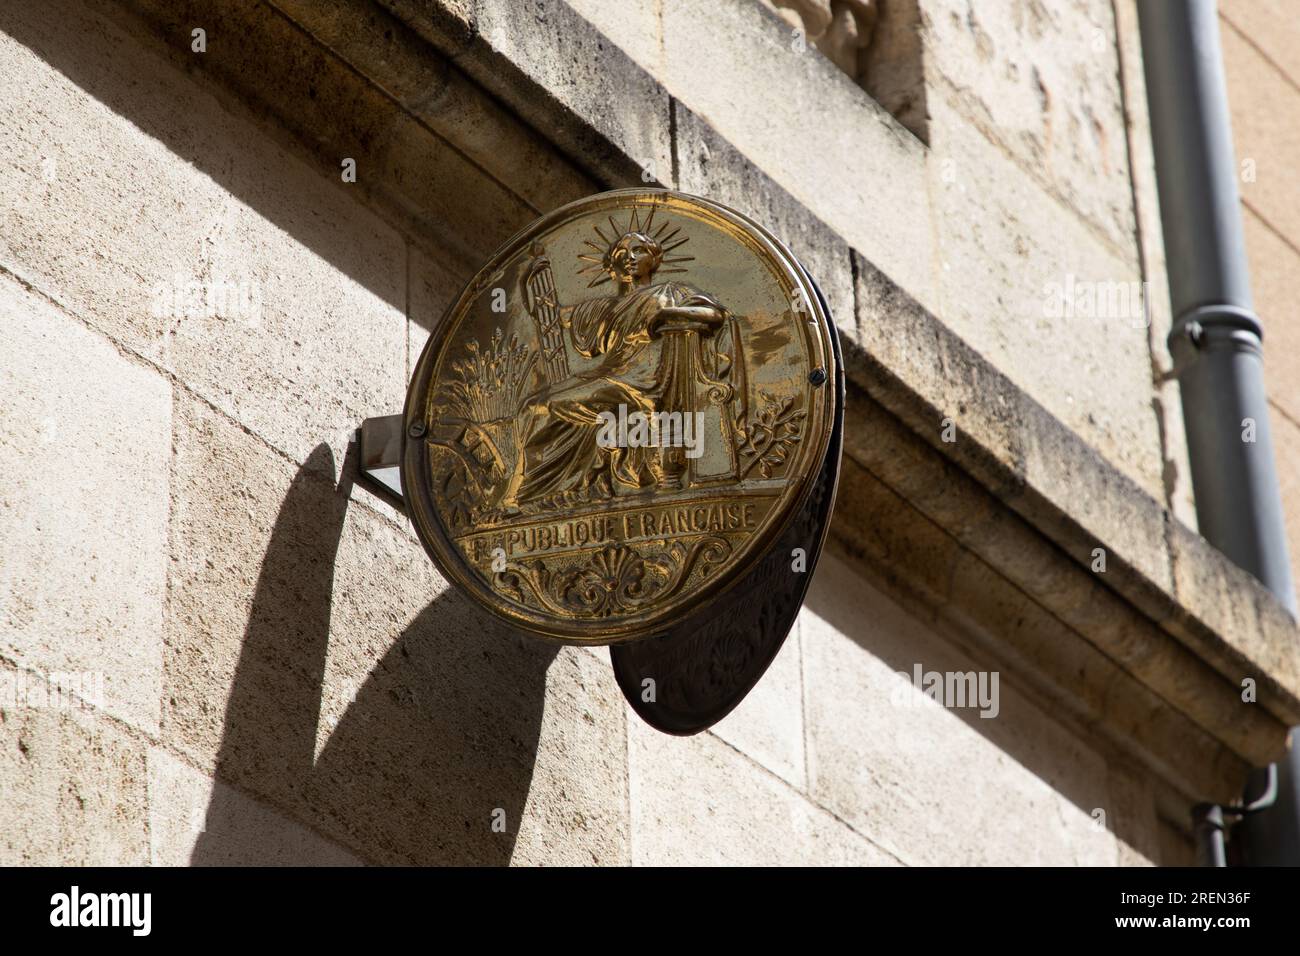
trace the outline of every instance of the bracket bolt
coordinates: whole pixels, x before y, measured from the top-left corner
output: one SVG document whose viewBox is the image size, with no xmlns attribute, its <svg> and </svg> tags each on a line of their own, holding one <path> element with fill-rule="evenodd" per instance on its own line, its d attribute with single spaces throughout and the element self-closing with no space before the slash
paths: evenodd
<svg viewBox="0 0 1300 956">
<path fill-rule="evenodd" d="M 821 367 L 816 367 L 809 373 L 808 380 L 814 387 L 823 385 L 827 379 L 827 375 L 825 369 Z"/>
<path fill-rule="evenodd" d="M 408 435 L 413 439 L 420 439 L 426 434 L 426 425 L 421 421 L 416 421 L 409 426 Z"/>
</svg>

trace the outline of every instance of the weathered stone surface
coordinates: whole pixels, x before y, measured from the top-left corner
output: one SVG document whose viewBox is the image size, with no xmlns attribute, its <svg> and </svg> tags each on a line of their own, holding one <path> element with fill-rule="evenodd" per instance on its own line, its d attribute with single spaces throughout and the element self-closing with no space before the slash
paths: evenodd
<svg viewBox="0 0 1300 956">
<path fill-rule="evenodd" d="M 1108 787 L 1114 804 L 1107 820 L 1108 825 L 1115 833 L 1118 840 L 1118 866 L 1153 866 L 1162 863 L 1159 836 L 1159 825 L 1154 788 L 1150 779 L 1140 770 L 1114 762 L 1108 768 Z"/>
<path fill-rule="evenodd" d="M 620 49 L 567 4 L 550 0 L 475 0 L 471 3 L 382 0 L 398 17 L 453 58 L 458 68 L 506 103 L 534 128 L 545 130 L 548 138 L 585 173 L 610 187 L 650 181 L 668 182 L 672 166 L 669 100 L 661 87 Z"/>
<path fill-rule="evenodd" d="M 99 710 L 13 705 L 0 703 L 0 865 L 90 866 L 143 865 L 150 860 L 144 744 Z M 0 661 L 0 680 L 16 680 L 17 670 Z M 27 675 L 39 684 L 39 675 Z"/>
<path fill-rule="evenodd" d="M 860 345 L 846 343 L 847 373 L 904 420 L 928 442 L 979 476 L 979 480 L 1015 505 L 1025 517 L 1063 545 L 1081 564 L 1090 565 L 1097 545 L 1139 569 L 1146 580 L 1168 592 L 1171 586 L 1168 558 L 1164 545 L 1164 516 L 1159 504 L 1103 460 L 1100 454 L 1020 388 L 997 365 L 945 327 L 868 262 L 859 258 L 856 266 Z M 954 521 L 970 524 L 976 518 L 948 509 Z"/>
<path fill-rule="evenodd" d="M 425 125 L 500 187 L 523 201 L 531 208 L 542 213 L 594 191 L 598 188 L 554 144 L 481 89 L 448 61 L 436 55 L 423 40 L 397 18 L 367 0 L 322 4 L 309 0 L 274 0 L 274 5 L 338 56 L 341 75 L 345 63 L 365 71 L 369 80 L 394 98 L 409 117 L 394 115 L 393 125 Z M 451 199 L 459 189 L 452 190 L 443 175 L 430 176 L 433 195 Z M 334 118 L 340 123 L 357 122 L 355 115 Z M 318 71 L 308 74 L 319 91 L 320 76 Z M 476 185 L 487 191 L 493 186 L 484 180 Z"/>
<path fill-rule="evenodd" d="M 615 4 L 602 0 L 564 0 L 571 8 L 625 52 L 641 67 L 654 77 L 662 75 L 663 42 L 662 37 L 661 0 L 623 0 Z"/>
<path fill-rule="evenodd" d="M 665 0 L 662 8 L 663 36 L 662 70 L 654 70 L 667 90 L 816 216 L 925 303 L 932 304 L 932 244 L 924 166 L 924 146 L 812 46 L 797 50 L 790 29 L 775 13 L 750 0 Z"/>
<path fill-rule="evenodd" d="M 1077 629 L 1141 679 L 1254 760 L 1278 752 L 1277 720 L 1287 718 L 1300 688 L 1287 666 L 1278 672 L 1280 700 L 1272 718 L 1231 707 L 1223 692 L 1235 684 L 1245 660 L 1260 665 L 1269 657 L 1265 643 L 1286 650 L 1297 638 L 1282 624 L 1270 638 L 1259 624 L 1219 630 L 1220 613 L 1174 586 L 1167 542 L 1169 523 L 1162 508 L 1065 427 L 862 261 L 858 268 L 863 350 L 851 342 L 846 348 L 847 373 L 927 440 L 1003 499 L 1082 567 L 1091 569 L 1098 546 L 1105 551 L 1108 586 L 1116 589 L 1157 627 L 1165 630 L 1184 647 L 1168 646 L 1156 657 L 1150 629 L 1121 605 L 1122 626 L 1099 609 L 1117 607 L 1087 598 L 1087 588 L 1055 559 L 1031 559 L 1018 543 L 995 532 L 1001 513 L 988 518 L 926 492 L 927 483 L 916 474 L 904 476 L 900 490 Z M 1186 575 L 1233 576 L 1223 557 L 1209 547 L 1194 550 Z M 953 442 L 935 441 L 936 393 L 959 410 Z M 871 461 L 875 433 L 848 428 L 847 452 Z M 877 331 L 871 320 L 878 313 L 894 317 L 892 335 Z M 1253 588 L 1235 600 L 1249 609 L 1261 599 Z M 1211 673 L 1211 667 L 1232 683 L 1227 689 Z M 926 371 L 927 365 L 944 370 L 940 377 Z"/>
<path fill-rule="evenodd" d="M 222 417 L 193 402 L 178 410 L 172 570 L 168 623 L 166 742 L 195 764 L 375 862 L 506 863 L 512 859 L 530 795 L 546 822 L 546 836 L 519 844 L 525 857 L 541 844 L 590 859 L 617 861 L 626 858 L 620 722 L 612 678 L 589 654 L 555 660 L 555 647 L 507 633 L 446 587 L 413 537 L 321 477 L 333 469 L 314 459 L 297 469 Z M 195 845 L 196 862 L 226 853 L 218 836 L 206 834 Z"/>
<path fill-rule="evenodd" d="M 1000 678 L 997 716 L 983 720 L 976 711 L 947 710 L 913 687 L 909 678 L 916 663 L 928 671 L 976 671 L 985 667 L 922 627 L 837 560 L 824 560 L 801 618 L 806 637 L 805 688 L 809 728 L 810 793 L 818 800 L 904 863 L 939 865 L 1008 864 L 1114 864 L 1118 858 L 1115 836 L 1095 823 L 1092 810 L 1110 806 L 1104 762 L 1095 752 L 1026 701 L 1005 674 Z M 986 835 L 996 831 L 1004 836 L 993 842 Z M 866 630 L 854 622 L 871 621 Z"/>
<path fill-rule="evenodd" d="M 680 739 L 659 734 L 629 716 L 628 731 L 628 775 L 630 780 L 633 865 L 896 865 L 896 860 L 806 797 L 709 733 Z"/>
<path fill-rule="evenodd" d="M 911 590 L 930 580 L 926 597 L 963 625 L 991 636 L 991 647 L 1016 653 L 1021 666 L 1048 679 L 1049 695 L 1083 707 L 1083 719 L 1131 741 L 1144 741 L 1145 760 L 1160 763 L 1193 792 L 1218 785 L 1213 780 L 1232 778 L 1230 756 L 1220 774 L 1206 780 L 1203 767 L 1222 765 L 1206 733 L 1228 743 L 1242 757 L 1256 762 L 1276 757 L 1284 735 L 1284 708 L 1270 715 L 1240 707 L 1238 681 L 1243 659 L 1265 637 L 1255 625 L 1250 636 L 1225 637 L 1179 613 L 1171 594 L 1125 563 L 1122 550 L 1088 554 L 1096 543 L 1070 522 L 1069 513 L 1042 501 L 1012 498 L 1024 521 L 1008 513 L 965 475 L 927 457 L 922 438 L 909 438 L 867 402 L 850 402 L 848 433 L 871 438 L 849 442 L 847 451 L 872 473 L 854 476 L 854 498 L 840 500 L 835 526 L 850 548 L 884 566 L 884 574 Z M 912 508 L 924 512 L 935 525 L 906 518 Z M 897 491 L 885 493 L 875 482 L 881 481 Z M 1182 714 L 1200 726 L 1190 731 Z M 1044 524 L 1047 538 L 1031 527 Z M 972 552 L 962 555 L 957 542 Z"/>
<path fill-rule="evenodd" d="M 409 383 L 430 333 L 442 319 L 447 309 L 470 280 L 472 275 L 419 249 L 411 248 L 410 253 L 408 348 L 406 381 Z"/>
<path fill-rule="evenodd" d="M 1080 563 L 1091 568 L 1098 546 L 1105 551 L 1108 570 L 1118 562 L 1138 570 L 1141 581 L 1134 581 L 1134 592 L 1140 596 L 1150 585 L 1167 594 L 1172 586 L 1165 532 L 1168 517 L 1158 498 L 1136 485 L 1130 477 L 1097 461 L 1098 453 L 1067 428 L 1061 427 L 1036 407 L 1027 423 L 1029 440 L 1025 449 L 1024 474 L 1032 497 L 1040 499 L 1057 518 L 1055 523 L 1044 515 L 1040 526 Z M 1039 511 L 1031 505 L 1024 510 Z"/>
<path fill-rule="evenodd" d="M 920 0 L 928 81 L 938 93 L 952 98 L 965 119 L 1014 157 L 1021 176 L 1035 179 L 1073 209 L 1128 257 L 1134 242 L 1134 221 L 1113 12 L 1110 0 L 1083 0 L 1067 4 L 970 4 L 962 0 Z M 932 134 L 937 140 L 950 121 L 932 113 Z"/>
<path fill-rule="evenodd" d="M 1162 866 L 1171 867 L 1190 867 L 1198 865 L 1196 845 L 1188 824 L 1184 822 L 1176 823 L 1164 817 L 1159 817 L 1159 839 L 1160 843 L 1159 858 Z"/>
<path fill-rule="evenodd" d="M 1230 562 L 1201 536 L 1174 522 L 1169 536 L 1174 572 L 1174 581 L 1179 609 L 1169 622 L 1170 629 L 1238 687 L 1245 677 L 1257 681 L 1258 703 L 1242 705 L 1243 710 L 1265 709 L 1289 725 L 1300 722 L 1300 709 L 1295 700 L 1300 683 L 1300 632 L 1276 599 L 1251 575 Z M 1280 752 L 1274 747 L 1273 760 Z"/>
<path fill-rule="evenodd" d="M 397 25 L 379 23 L 382 13 L 370 0 L 308 6 L 288 0 L 281 6 L 254 0 L 237 0 L 216 4 L 206 0 L 129 0 L 129 5 L 97 0 L 104 14 L 120 21 L 160 56 L 188 73 L 200 75 L 237 116 L 261 125 L 260 139 L 290 147 L 321 178 L 339 188 L 345 158 L 356 160 L 356 176 L 347 191 L 366 198 L 386 219 L 472 263 L 509 235 L 536 212 L 527 195 L 543 202 L 574 187 L 561 184 L 574 170 L 529 144 L 536 140 L 516 121 L 497 138 L 497 158 L 488 169 L 480 163 L 485 145 L 469 132 L 477 120 L 502 114 L 481 94 L 460 126 L 455 118 L 426 121 L 424 100 L 403 101 L 391 81 L 395 72 L 403 76 L 402 89 L 414 89 L 449 108 L 467 91 L 441 57 Z M 371 46 L 379 60 L 341 62 L 337 31 L 327 26 L 334 16 L 349 24 L 349 38 L 382 37 L 387 50 Z M 501 180 L 519 181 L 511 169 L 512 152 L 540 163 L 532 185 L 521 194 Z M 212 40 L 200 56 L 192 50 L 191 29 L 201 21 Z M 407 40 L 422 52 L 417 66 L 409 64 Z M 313 14 L 306 20 L 293 19 L 306 10 Z M 447 142 L 454 130 L 463 142 Z"/>
<path fill-rule="evenodd" d="M 295 477 L 295 467 L 219 413 L 183 393 L 178 399 L 174 417 L 175 456 L 172 485 L 171 560 L 167 609 L 163 741 L 201 767 L 212 767 L 222 744 L 226 709 L 256 598 L 259 577 L 265 568 L 283 576 L 273 606 L 262 612 L 279 630 L 283 684 L 292 682 L 300 692 L 267 709 L 267 719 L 279 718 L 272 732 L 286 737 L 297 730 L 293 723 L 309 725 L 315 738 L 317 700 L 308 690 L 321 681 L 320 651 L 311 642 L 325 640 L 330 617 L 328 603 L 335 553 L 346 506 L 323 473 L 334 465 L 327 447 L 311 461 L 321 472 Z M 277 513 L 290 488 L 296 492 L 282 520 Z"/>
<path fill-rule="evenodd" d="M 1004 475 L 999 486 L 1013 492 L 1023 473 L 1024 446 L 1023 392 L 868 260 L 854 253 L 858 336 L 845 344 L 846 376 L 866 389 L 930 443 L 940 442 L 956 455 L 980 454 L 986 467 L 985 482 L 994 481 L 996 471 Z M 858 437 L 850 430 L 849 444 Z"/>
<path fill-rule="evenodd" d="M 200 96 L 190 84 L 159 81 L 135 55 L 140 49 L 84 8 L 67 2 L 41 6 L 9 6 L 0 11 L 0 71 L 12 80 L 0 114 L 0 128 L 9 147 L 0 158 L 5 189 L 0 232 L 0 262 L 134 350 L 160 358 L 169 322 L 151 315 L 154 286 L 178 275 L 196 278 L 205 237 L 231 204 L 222 191 L 146 130 L 180 126 L 178 151 L 200 153 L 213 144 L 176 117 L 194 117 Z M 131 104 L 135 108 L 136 124 L 120 114 Z M 212 139 L 233 131 L 228 127 L 212 131 Z M 235 141 L 254 139 L 244 131 Z"/>
<path fill-rule="evenodd" d="M 120 353 L 108 340 L 7 276 L 0 276 L 0 406 L 5 426 L 0 432 L 0 582 L 0 653 L 38 672 L 94 673 L 102 676 L 105 711 L 149 733 L 157 734 L 162 667 L 160 635 L 166 572 L 171 393 L 169 383 L 153 369 Z"/>
<path fill-rule="evenodd" d="M 592 654 L 581 648 L 564 648 L 557 654 L 546 675 L 546 700 L 532 782 L 520 822 L 511 865 L 627 865 L 631 860 L 626 743 L 627 723 L 637 720 L 625 706 L 606 653 Z"/>
<path fill-rule="evenodd" d="M 2 175 L 11 180 L 0 233 L 0 261 L 125 345 L 175 373 L 182 382 L 300 461 L 321 441 L 329 441 L 338 457 L 360 419 L 401 405 L 405 348 L 405 251 L 397 234 L 349 196 L 343 183 L 329 180 L 280 148 L 145 46 L 80 7 L 8 8 L 0 17 L 0 70 L 19 81 L 0 118 L 6 138 L 18 145 L 4 154 Z M 45 157 L 54 158 L 52 181 L 43 179 Z"/>
<path fill-rule="evenodd" d="M 820 286 L 838 326 L 848 335 L 856 334 L 850 249 L 844 240 L 789 196 L 788 192 L 752 164 L 694 113 L 679 104 L 675 111 L 678 157 L 677 189 L 716 200 L 752 218 L 786 244 Z"/>
<path fill-rule="evenodd" d="M 936 215 L 942 308 L 935 313 L 967 343 L 1155 498 L 1163 501 L 1162 462 L 1157 420 L 1151 408 L 1152 374 L 1146 328 L 1138 305 L 1141 277 L 1136 259 L 1121 259 L 1080 224 L 1076 215 L 1047 194 L 938 97 L 931 98 L 933 151 L 929 160 Z M 1107 307 L 1084 307 L 1084 290 Z M 1125 303 L 1108 301 L 1110 291 L 1124 294 Z"/>
<path fill-rule="evenodd" d="M 798 789 L 807 789 L 804 739 L 802 662 L 797 622 L 763 678 L 734 711 L 712 728 L 711 732 Z"/>
<path fill-rule="evenodd" d="M 251 798 L 187 764 L 157 746 L 148 753 L 149 820 L 150 864 L 157 866 L 186 866 L 194 862 L 209 865 L 245 866 L 254 865 L 315 866 L 360 865 L 361 859 Z M 195 847 L 201 838 L 213 850 L 196 860 Z"/>
<path fill-rule="evenodd" d="M 1170 702 L 1188 710 L 1240 716 L 1237 689 L 1172 642 L 1147 631 L 1122 642 L 1133 631 L 1130 611 L 1093 575 L 1079 582 L 1077 573 L 1060 567 L 1063 557 L 1034 533 L 1003 514 L 960 533 L 962 543 L 936 519 L 926 519 L 909 499 L 887 486 L 897 472 L 880 466 L 898 447 L 891 442 L 869 461 L 886 479 L 850 459 L 845 461 L 842 485 L 855 493 L 838 501 L 831 533 L 833 550 L 849 557 L 855 570 L 900 603 L 911 617 L 934 630 L 953 630 L 1001 670 L 1014 674 L 1025 695 L 1077 734 L 1099 746 L 1105 741 L 1184 792 L 1233 798 L 1251 763 L 1239 753 L 1265 753 L 1251 748 L 1279 746 L 1285 735 L 1284 723 L 1234 727 L 1232 751 Z M 989 513 L 968 478 L 952 475 L 938 481 L 954 510 Z M 1135 645 L 1159 651 L 1178 680 L 1149 667 L 1140 679 L 1127 670 Z M 1040 578 L 1007 579 L 1024 565 L 1044 565 Z M 877 417 L 866 421 L 870 432 L 887 432 L 890 427 Z M 1009 566 L 1005 557 L 1019 549 L 1019 563 Z M 1162 687 L 1147 686 L 1155 678 L 1165 679 Z"/>
</svg>

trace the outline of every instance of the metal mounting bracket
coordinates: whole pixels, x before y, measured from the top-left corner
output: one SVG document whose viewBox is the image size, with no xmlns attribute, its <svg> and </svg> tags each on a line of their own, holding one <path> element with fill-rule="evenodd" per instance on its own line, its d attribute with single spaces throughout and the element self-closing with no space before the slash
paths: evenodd
<svg viewBox="0 0 1300 956">
<path fill-rule="evenodd" d="M 370 492 L 403 512 L 405 507 L 400 468 L 404 444 L 404 417 L 401 413 L 364 419 L 357 433 L 358 457 L 358 482 Z"/>
</svg>

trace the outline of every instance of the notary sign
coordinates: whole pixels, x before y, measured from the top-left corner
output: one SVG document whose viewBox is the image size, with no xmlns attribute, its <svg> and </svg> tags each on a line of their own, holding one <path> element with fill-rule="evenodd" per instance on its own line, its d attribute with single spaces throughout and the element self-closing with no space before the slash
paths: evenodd
<svg viewBox="0 0 1300 956">
<path fill-rule="evenodd" d="M 794 619 L 820 545 L 838 468 L 842 391 L 834 329 L 819 292 L 791 253 L 761 226 L 717 203 L 664 190 L 621 190 L 575 202 L 534 222 L 497 252 L 451 306 L 423 351 L 407 395 L 401 475 L 407 510 L 437 567 L 489 612 L 522 631 L 568 643 L 613 644 L 616 673 L 633 706 L 654 725 L 681 734 L 702 729 L 739 701 L 774 656 Z"/>
</svg>

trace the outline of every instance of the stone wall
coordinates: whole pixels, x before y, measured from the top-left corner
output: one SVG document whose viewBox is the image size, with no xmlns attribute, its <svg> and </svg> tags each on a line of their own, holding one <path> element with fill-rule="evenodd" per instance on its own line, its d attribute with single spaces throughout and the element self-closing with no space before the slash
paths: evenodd
<svg viewBox="0 0 1300 956">
<path fill-rule="evenodd" d="M 924 142 L 819 53 L 790 46 L 790 25 L 754 0 L 431 4 L 353 0 L 325 18 L 312 3 L 52 3 L 0 10 L 0 70 L 9 80 L 0 184 L 0 446 L 11 465 L 0 474 L 0 675 L 30 692 L 69 672 L 102 672 L 103 693 L 64 707 L 0 701 L 0 862 L 1117 864 L 1188 860 L 1187 807 L 1195 797 L 1230 791 L 1294 706 L 1297 675 L 1275 660 L 1271 610 L 1247 589 L 1210 606 L 1252 622 L 1234 638 L 1176 580 L 1219 567 L 1155 526 L 1189 512 L 1175 406 L 1161 383 L 1163 334 L 1118 316 L 1058 316 L 1044 301 L 1052 284 L 1140 281 L 1151 274 L 1150 187 L 1129 160 L 1145 119 L 1132 112 L 1133 45 L 1121 42 L 1110 2 L 976 14 L 946 0 L 918 0 Z M 445 585 L 402 515 L 353 486 L 350 435 L 363 417 L 396 411 L 427 332 L 483 253 L 543 210 L 582 193 L 651 178 L 758 214 L 788 238 L 825 287 L 863 383 L 854 398 L 842 515 L 795 632 L 751 698 L 712 731 L 686 740 L 650 732 L 622 703 L 603 649 L 555 648 L 500 632 Z M 938 707 L 899 674 L 923 670 L 1000 672 L 999 716 Z M 1268 718 L 1227 718 L 1243 659 L 1275 694 Z M 214 309 L 189 310 L 163 295 L 194 283 L 252 289 Z M 914 422 L 890 402 L 909 388 L 948 396 Z M 1085 570 L 1096 541 L 1114 549 L 1111 584 Z M 946 415 L 959 422 L 964 443 L 947 450 L 939 434 Z M 545 91 L 520 108 L 516 73 Z M 206 28 L 208 52 L 190 49 L 191 28 Z M 338 173 L 347 156 L 359 160 L 356 184 Z M 998 486 L 985 460 L 1015 477 Z"/>
</svg>

